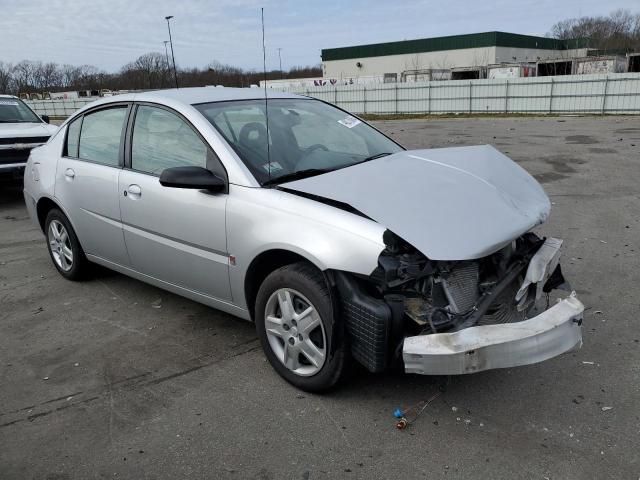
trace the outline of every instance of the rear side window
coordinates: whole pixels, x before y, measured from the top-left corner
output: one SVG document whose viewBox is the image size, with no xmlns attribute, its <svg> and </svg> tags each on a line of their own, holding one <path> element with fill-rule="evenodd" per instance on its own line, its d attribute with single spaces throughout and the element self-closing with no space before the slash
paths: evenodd
<svg viewBox="0 0 640 480">
<path fill-rule="evenodd" d="M 126 106 L 110 108 L 87 114 L 84 117 L 80 134 L 79 147 L 79 158 L 110 166 L 118 166 L 122 131 L 126 116 L 127 110 Z"/>
<path fill-rule="evenodd" d="M 82 121 L 82 117 L 79 118 L 70 123 L 67 128 L 67 137 L 65 149 L 65 156 L 76 158 L 78 157 L 78 150 L 80 129 Z"/>
</svg>

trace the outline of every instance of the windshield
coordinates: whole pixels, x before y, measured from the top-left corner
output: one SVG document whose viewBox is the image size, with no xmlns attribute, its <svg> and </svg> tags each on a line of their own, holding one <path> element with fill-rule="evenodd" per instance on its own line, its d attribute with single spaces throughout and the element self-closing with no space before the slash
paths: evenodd
<svg viewBox="0 0 640 480">
<path fill-rule="evenodd" d="M 380 156 L 398 152 L 404 149 L 373 128 L 341 110 L 320 101 L 308 99 L 274 99 L 268 101 L 268 134 L 264 99 L 224 102 L 194 105 L 225 138 L 260 183 L 265 184 L 291 180 L 298 176 L 317 174 L 345 167 Z"/>
<path fill-rule="evenodd" d="M 16 98 L 0 98 L 0 123 L 21 123 L 25 122 L 30 123 L 41 123 L 41 119 L 25 104 L 20 100 Z"/>
</svg>

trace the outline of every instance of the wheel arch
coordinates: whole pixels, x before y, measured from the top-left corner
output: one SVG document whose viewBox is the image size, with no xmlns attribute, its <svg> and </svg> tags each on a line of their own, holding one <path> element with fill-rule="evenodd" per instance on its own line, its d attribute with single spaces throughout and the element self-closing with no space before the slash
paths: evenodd
<svg viewBox="0 0 640 480">
<path fill-rule="evenodd" d="M 304 262 L 316 268 L 319 272 L 323 273 L 323 269 L 318 264 L 302 254 L 283 248 L 273 248 L 260 253 L 252 260 L 247 269 L 244 280 L 244 293 L 247 306 L 250 314 L 251 320 L 255 320 L 254 315 L 255 303 L 258 291 L 265 278 L 272 272 L 279 268 L 293 263 Z"/>
<path fill-rule="evenodd" d="M 61 206 L 52 199 L 46 196 L 42 197 L 38 200 L 36 205 L 37 219 L 43 233 L 45 233 L 45 224 L 46 218 L 48 214 L 52 209 L 56 208 L 62 211 L 69 220 L 70 223 L 71 221 L 69 217 Z"/>
<path fill-rule="evenodd" d="M 42 196 L 36 203 L 36 212 L 38 223 L 46 236 L 45 225 L 46 218 L 50 210 L 55 208 L 60 210 L 64 214 L 74 231 L 81 246 L 82 246 L 82 242 L 78 235 L 78 230 L 74 221 L 64 207 L 55 199 L 48 196 Z"/>
</svg>

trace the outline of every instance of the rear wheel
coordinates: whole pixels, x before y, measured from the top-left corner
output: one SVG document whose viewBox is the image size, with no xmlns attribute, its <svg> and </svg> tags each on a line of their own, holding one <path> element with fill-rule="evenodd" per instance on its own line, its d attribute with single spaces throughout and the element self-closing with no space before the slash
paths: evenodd
<svg viewBox="0 0 640 480">
<path fill-rule="evenodd" d="M 311 265 L 304 263 L 296 263 L 277 269 L 266 278 L 260 288 L 257 296 L 255 314 L 257 331 L 267 358 L 275 370 L 290 383 L 303 390 L 316 392 L 329 389 L 337 383 L 343 373 L 346 355 L 342 325 L 336 320 L 329 290 L 322 274 Z"/>
<path fill-rule="evenodd" d="M 45 232 L 47 237 L 48 251 L 55 267 L 62 276 L 70 280 L 79 280 L 85 277 L 88 272 L 89 266 L 87 260 L 74 231 L 65 215 L 58 209 L 52 209 L 48 214 L 45 221 Z"/>
</svg>

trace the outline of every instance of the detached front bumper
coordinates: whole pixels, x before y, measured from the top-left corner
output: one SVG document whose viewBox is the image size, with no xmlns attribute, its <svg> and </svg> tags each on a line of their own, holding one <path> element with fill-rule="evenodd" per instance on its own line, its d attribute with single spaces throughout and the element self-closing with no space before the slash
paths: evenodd
<svg viewBox="0 0 640 480">
<path fill-rule="evenodd" d="M 451 333 L 439 333 L 405 338 L 402 353 L 406 372 L 427 375 L 453 375 L 471 373 L 492 369 L 513 367 L 541 362 L 580 347 L 582 343 L 581 325 L 584 305 L 573 294 L 567 298 L 533 318 L 519 322 L 495 325 L 475 326 Z"/>
</svg>

